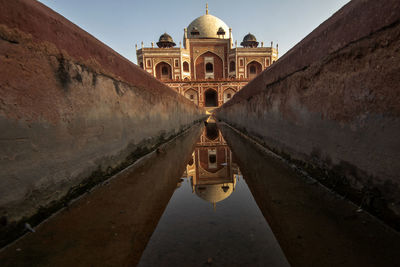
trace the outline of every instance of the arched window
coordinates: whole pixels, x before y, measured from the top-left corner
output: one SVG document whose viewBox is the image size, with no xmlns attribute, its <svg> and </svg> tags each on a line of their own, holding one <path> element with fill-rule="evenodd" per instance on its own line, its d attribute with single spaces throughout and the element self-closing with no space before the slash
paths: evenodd
<svg viewBox="0 0 400 267">
<path fill-rule="evenodd" d="M 164 66 L 163 66 L 161 71 L 162 73 L 162 75 L 168 75 L 169 74 L 168 69 L 168 67 Z"/>
<path fill-rule="evenodd" d="M 251 65 L 249 69 L 251 75 L 252 74 L 256 74 L 256 67 L 253 65 Z"/>
<path fill-rule="evenodd" d="M 140 62 L 140 68 L 144 69 L 143 68 L 143 62 Z"/>
<path fill-rule="evenodd" d="M 230 63 L 230 70 L 231 72 L 235 71 L 235 63 L 236 62 L 232 61 Z"/>
<path fill-rule="evenodd" d="M 206 73 L 212 73 L 213 71 L 213 64 L 211 63 L 207 63 L 205 67 L 206 67 Z"/>
<path fill-rule="evenodd" d="M 183 62 L 183 71 L 185 72 L 189 72 L 189 66 L 188 62 Z"/>
</svg>

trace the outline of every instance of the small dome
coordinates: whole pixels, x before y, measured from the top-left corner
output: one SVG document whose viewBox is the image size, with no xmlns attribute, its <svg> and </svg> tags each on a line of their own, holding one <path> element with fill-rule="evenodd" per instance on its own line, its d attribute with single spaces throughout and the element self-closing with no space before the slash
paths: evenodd
<svg viewBox="0 0 400 267">
<path fill-rule="evenodd" d="M 161 35 L 159 39 L 159 43 L 158 41 L 157 44 L 159 47 L 164 47 L 162 48 L 168 47 L 172 47 L 176 45 L 173 40 L 171 36 L 169 34 L 165 33 Z"/>
<path fill-rule="evenodd" d="M 173 40 L 171 36 L 169 34 L 165 33 L 161 35 L 159 39 L 159 42 L 173 42 Z"/>
<path fill-rule="evenodd" d="M 257 41 L 257 40 L 255 36 L 252 34 L 251 33 L 247 34 L 243 39 L 243 42 L 252 41 L 258 42 Z"/>
<path fill-rule="evenodd" d="M 243 42 L 242 40 L 241 45 L 244 47 L 249 47 L 253 48 L 257 47 L 259 43 L 258 43 L 256 38 L 253 34 L 249 33 L 243 38 Z"/>
</svg>

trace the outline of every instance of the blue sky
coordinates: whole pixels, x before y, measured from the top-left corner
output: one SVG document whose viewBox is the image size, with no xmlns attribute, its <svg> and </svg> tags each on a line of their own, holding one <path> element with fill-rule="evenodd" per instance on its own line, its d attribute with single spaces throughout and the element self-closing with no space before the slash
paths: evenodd
<svg viewBox="0 0 400 267">
<path fill-rule="evenodd" d="M 178 45 L 183 36 L 183 29 L 189 25 L 191 21 L 205 13 L 205 5 L 208 1 L 209 13 L 222 19 L 228 26 L 232 28 L 233 38 L 240 43 L 245 35 L 250 32 L 254 34 L 259 42 L 263 41 L 266 46 L 272 41 L 279 44 L 279 56 L 281 56 L 319 25 L 333 14 L 349 1 L 345 0 L 256 0 L 252 1 L 236 0 L 211 0 L 207 1 L 181 0 L 171 0 L 167 1 L 157 0 L 150 1 L 124 0 L 40 0 L 44 4 L 73 22 L 103 42 L 128 59 L 136 63 L 135 43 L 139 46 L 142 40 L 146 47 L 150 47 L 152 41 L 157 42 L 160 35 L 165 32 L 169 33 Z"/>
</svg>

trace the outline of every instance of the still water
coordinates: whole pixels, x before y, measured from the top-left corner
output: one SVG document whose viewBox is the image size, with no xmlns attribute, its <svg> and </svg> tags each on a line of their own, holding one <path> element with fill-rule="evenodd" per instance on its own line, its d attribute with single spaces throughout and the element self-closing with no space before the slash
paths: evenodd
<svg viewBox="0 0 400 267">
<path fill-rule="evenodd" d="M 107 181 L 99 185 L 35 228 L 35 232 L 26 234 L 23 238 L 0 250 L 0 266 L 201 266 L 317 266 L 400 266 L 400 235 L 342 197 L 328 190 L 310 178 L 302 176 L 289 164 L 223 123 L 216 124 L 210 123 L 206 125 L 196 125 L 138 161 Z"/>
<path fill-rule="evenodd" d="M 227 266 L 289 266 L 285 257 L 268 224 L 257 205 L 249 189 L 232 152 L 215 124 L 208 124 L 202 133 L 182 177 L 179 181 L 175 190 L 141 258 L 139 266 L 202 266 L 206 265 Z"/>
</svg>

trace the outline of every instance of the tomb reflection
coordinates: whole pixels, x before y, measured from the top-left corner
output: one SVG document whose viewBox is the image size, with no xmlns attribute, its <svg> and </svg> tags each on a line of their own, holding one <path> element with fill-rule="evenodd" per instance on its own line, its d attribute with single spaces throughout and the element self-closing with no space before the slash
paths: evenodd
<svg viewBox="0 0 400 267">
<path fill-rule="evenodd" d="M 188 163 L 166 208 L 143 253 L 138 266 L 203 266 L 211 264 L 217 266 L 290 266 L 285 257 L 268 224 L 257 205 L 246 183 L 236 162 L 235 157 L 218 128 L 213 118 L 209 118 L 203 129 L 191 155 L 187 161 Z"/>
<path fill-rule="evenodd" d="M 218 128 L 214 122 L 209 120 L 209 122 L 204 129 L 195 147 L 195 149 L 183 175 L 183 176 L 189 178 L 193 194 L 194 193 L 200 198 L 212 204 L 215 208 L 217 203 L 227 198 L 235 191 L 236 181 L 241 175 L 239 168 L 234 161 L 232 153 Z"/>
</svg>

